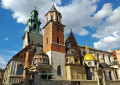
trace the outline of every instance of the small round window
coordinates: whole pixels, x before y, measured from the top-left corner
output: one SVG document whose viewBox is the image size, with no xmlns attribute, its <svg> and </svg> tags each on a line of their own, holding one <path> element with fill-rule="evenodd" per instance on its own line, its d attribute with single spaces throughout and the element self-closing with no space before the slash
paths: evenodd
<svg viewBox="0 0 120 85">
<path fill-rule="evenodd" d="M 92 63 L 90 62 L 88 62 L 88 65 L 92 65 Z"/>
</svg>

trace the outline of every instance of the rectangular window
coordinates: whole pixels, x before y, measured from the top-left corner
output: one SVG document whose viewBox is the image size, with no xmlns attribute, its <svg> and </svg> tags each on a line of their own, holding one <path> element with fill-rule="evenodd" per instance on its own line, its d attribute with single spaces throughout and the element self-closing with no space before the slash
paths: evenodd
<svg viewBox="0 0 120 85">
<path fill-rule="evenodd" d="M 43 58 L 43 62 L 45 62 L 45 58 Z"/>
<path fill-rule="evenodd" d="M 34 29 L 36 29 L 36 24 L 34 24 Z"/>
<path fill-rule="evenodd" d="M 59 32 L 59 28 L 57 26 L 57 32 Z"/>
<path fill-rule="evenodd" d="M 48 37 L 46 40 L 46 44 L 48 44 Z"/>
<path fill-rule="evenodd" d="M 53 20 L 53 15 L 51 15 L 51 20 Z"/>
<path fill-rule="evenodd" d="M 59 37 L 57 37 L 57 42 L 59 45 Z"/>
<path fill-rule="evenodd" d="M 24 69 L 23 65 L 18 65 L 17 68 L 17 75 L 23 75 L 23 71 Z"/>
<path fill-rule="evenodd" d="M 59 21 L 59 16 L 57 16 L 57 21 Z"/>
<path fill-rule="evenodd" d="M 35 19 L 36 18 L 36 14 L 34 14 Z"/>
</svg>

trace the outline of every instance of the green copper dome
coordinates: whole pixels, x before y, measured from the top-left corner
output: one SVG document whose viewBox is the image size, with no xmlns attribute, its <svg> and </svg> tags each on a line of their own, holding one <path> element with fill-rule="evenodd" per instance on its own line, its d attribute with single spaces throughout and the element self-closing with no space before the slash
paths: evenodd
<svg viewBox="0 0 120 85">
<path fill-rule="evenodd" d="M 27 23 L 26 31 L 29 32 L 33 33 L 37 33 L 42 34 L 40 26 L 41 23 L 39 18 L 38 20 L 38 11 L 37 11 L 35 6 L 35 9 L 31 12 L 31 16 Z"/>
</svg>

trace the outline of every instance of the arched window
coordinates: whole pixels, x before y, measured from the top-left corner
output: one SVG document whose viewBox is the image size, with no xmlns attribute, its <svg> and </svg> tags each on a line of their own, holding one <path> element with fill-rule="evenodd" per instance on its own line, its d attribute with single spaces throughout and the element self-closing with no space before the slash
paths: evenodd
<svg viewBox="0 0 120 85">
<path fill-rule="evenodd" d="M 35 30 L 37 26 L 35 25 L 37 24 L 34 24 L 34 28 Z"/>
<path fill-rule="evenodd" d="M 61 74 L 61 66 L 60 64 L 57 68 L 57 75 L 60 76 Z"/>
<path fill-rule="evenodd" d="M 53 20 L 53 15 L 51 15 L 51 20 Z"/>
</svg>

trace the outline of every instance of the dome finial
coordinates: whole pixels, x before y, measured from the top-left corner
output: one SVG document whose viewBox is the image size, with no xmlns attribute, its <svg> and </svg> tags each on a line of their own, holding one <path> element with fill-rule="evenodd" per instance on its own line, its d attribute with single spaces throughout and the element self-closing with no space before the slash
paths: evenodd
<svg viewBox="0 0 120 85">
<path fill-rule="evenodd" d="M 86 53 L 89 53 L 89 47 L 87 45 L 87 39 L 86 41 L 86 48 L 85 46 Z"/>
<path fill-rule="evenodd" d="M 71 31 L 72 33 L 72 28 Z"/>
<path fill-rule="evenodd" d="M 36 11 L 36 7 L 35 5 L 35 9 Z"/>
</svg>

